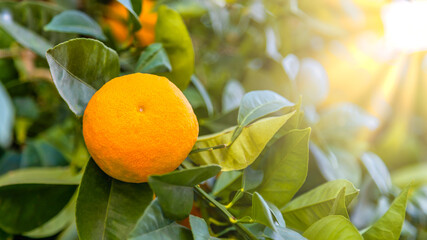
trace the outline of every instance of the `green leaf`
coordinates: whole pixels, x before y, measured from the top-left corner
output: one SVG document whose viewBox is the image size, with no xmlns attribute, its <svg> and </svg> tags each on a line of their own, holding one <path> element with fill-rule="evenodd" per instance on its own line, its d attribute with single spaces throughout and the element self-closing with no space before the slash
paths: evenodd
<svg viewBox="0 0 427 240">
<path fill-rule="evenodd" d="M 334 202 L 330 211 L 329 215 L 341 215 L 349 219 L 349 217 L 346 206 L 345 199 L 345 187 L 343 187 L 339 192 Z"/>
<path fill-rule="evenodd" d="M 125 6 L 131 16 L 131 20 L 134 25 L 133 26 L 133 31 L 136 31 L 140 29 L 141 28 L 141 24 L 139 20 L 139 13 L 141 12 L 142 6 L 142 1 L 134 0 L 116 0 L 119 2 L 124 6 Z"/>
<path fill-rule="evenodd" d="M 211 165 L 207 166 L 204 166 L 176 171 L 162 175 L 154 175 L 149 177 L 149 184 L 157 196 L 160 205 L 161 205 L 165 215 L 169 218 L 176 220 L 182 219 L 186 217 L 190 214 L 192 208 L 194 196 L 193 188 L 192 187 L 201 182 L 217 175 L 221 168 L 216 165 Z"/>
<path fill-rule="evenodd" d="M 361 159 L 368 172 L 374 181 L 381 193 L 385 195 L 389 193 L 392 187 L 392 182 L 389 171 L 388 171 L 387 167 L 380 157 L 375 154 L 371 152 L 365 152 L 361 157 Z"/>
<path fill-rule="evenodd" d="M 68 163 L 64 156 L 55 148 L 46 142 L 38 140 L 36 141 L 32 141 L 28 142 L 23 151 L 20 166 L 23 168 L 27 167 L 42 166 L 52 167 L 55 166 L 63 166 L 68 165 Z"/>
<path fill-rule="evenodd" d="M 194 69 L 194 52 L 192 42 L 186 27 L 179 13 L 163 5 L 158 8 L 158 18 L 155 30 L 155 36 L 156 42 L 162 43 L 162 44 L 168 55 L 172 68 L 172 72 L 167 73 L 160 74 L 166 77 L 182 90 L 186 88 L 191 79 Z"/>
<path fill-rule="evenodd" d="M 94 37 L 104 41 L 106 40 L 106 36 L 103 33 L 101 28 L 96 21 L 86 14 L 80 11 L 74 10 L 67 10 L 54 17 L 49 24 L 47 24 L 44 28 L 45 31 L 52 31 L 70 33 L 75 33 Z"/>
<path fill-rule="evenodd" d="M 12 139 L 15 113 L 14 112 L 14 107 L 10 98 L 6 90 L 0 82 L 0 108 L 2 112 L 0 116 L 0 147 L 6 148 L 7 147 L 12 143 Z"/>
<path fill-rule="evenodd" d="M 270 209 L 267 203 L 262 197 L 261 195 L 256 192 L 253 194 L 252 201 L 252 218 L 257 222 L 265 225 L 270 228 L 274 230 L 276 230 L 276 226 L 273 219 Z"/>
<path fill-rule="evenodd" d="M 29 232 L 22 234 L 25 236 L 33 238 L 43 238 L 55 235 L 68 226 L 74 220 L 75 214 L 75 210 L 76 200 L 77 194 L 75 194 L 68 203 L 57 215 L 41 226 Z"/>
<path fill-rule="evenodd" d="M 308 169 L 309 146 L 308 145 L 310 134 L 310 127 L 302 130 L 292 130 L 266 149 L 265 154 L 259 157 L 263 160 L 260 167 L 264 173 L 264 178 L 262 183 L 256 190 L 268 201 L 273 203 L 280 208 L 289 202 L 303 184 L 306 178 Z"/>
<path fill-rule="evenodd" d="M 238 127 L 236 128 L 231 141 L 233 142 L 239 135 L 245 126 L 267 115 L 278 111 L 286 107 L 291 107 L 295 105 L 295 104 L 287 100 L 287 99 L 272 91 L 266 90 L 261 90 L 259 91 L 253 91 L 245 94 L 241 102 L 238 115 Z"/>
<path fill-rule="evenodd" d="M 78 116 L 82 116 L 86 106 L 93 94 L 107 82 L 113 78 L 119 76 L 119 59 L 117 53 L 113 50 L 107 47 L 102 43 L 96 40 L 79 38 L 71 40 L 60 44 L 49 50 L 46 55 L 54 82 L 61 96 L 67 103 L 71 110 Z"/>
<path fill-rule="evenodd" d="M 167 54 L 163 47 L 161 43 L 155 43 L 148 46 L 141 54 L 138 60 L 135 71 L 143 73 L 157 73 L 170 72 L 172 69 L 172 67 Z"/>
<path fill-rule="evenodd" d="M 294 199 L 285 206 L 285 208 L 281 209 L 288 226 L 296 230 L 304 231 L 312 224 L 323 217 L 328 216 L 340 190 L 344 187 L 346 188 L 345 197 L 345 202 L 347 207 L 358 194 L 359 190 L 355 188 L 353 184 L 346 180 L 335 180 L 323 184 L 315 188 L 308 192 L 301 195 Z"/>
<path fill-rule="evenodd" d="M 308 240 L 300 234 L 299 233 L 287 228 L 283 227 L 277 227 L 277 231 L 273 231 L 272 229 L 268 228 L 265 229 L 264 234 L 270 238 L 276 240 Z"/>
<path fill-rule="evenodd" d="M 192 236 L 191 232 L 186 228 L 167 218 L 163 213 L 159 203 L 156 198 L 147 208 L 142 216 L 138 221 L 135 228 L 130 234 L 129 240 L 169 240 L 180 239 L 184 240 L 188 239 L 191 240 Z"/>
<path fill-rule="evenodd" d="M 77 229 L 75 221 L 74 221 L 62 232 L 61 233 L 57 238 L 57 240 L 79 240 Z"/>
<path fill-rule="evenodd" d="M 125 183 L 114 179 L 105 174 L 96 164 L 91 158 L 87 165 L 80 186 L 76 209 L 76 220 L 78 232 L 81 239 L 125 239 L 135 226 L 142 214 L 153 198 L 153 194 L 147 183 L 139 184 Z"/>
<path fill-rule="evenodd" d="M 53 46 L 47 41 L 47 40 L 30 30 L 16 23 L 11 20 L 2 20 L 0 23 L 0 27 L 4 30 L 10 35 L 20 44 L 25 47 L 30 49 L 40 56 L 44 57 L 47 50 Z"/>
<path fill-rule="evenodd" d="M 10 233 L 18 234 L 30 231 L 44 224 L 58 214 L 67 204 L 77 188 L 81 176 L 74 176 L 68 168 L 32 168 L 27 169 L 12 171 L 0 177 L 0 203 L 0 228 Z"/>
<path fill-rule="evenodd" d="M 242 132 L 233 144 L 224 148 L 216 149 L 209 151 L 194 152 L 190 154 L 190 159 L 199 165 L 216 164 L 220 165 L 223 171 L 239 170 L 245 168 L 255 161 L 269 141 L 272 139 L 275 134 L 287 121 L 293 114 L 294 112 L 282 116 L 266 118 L 259 121 L 243 129 Z M 199 137 L 193 149 L 200 149 L 227 144 L 231 143 L 231 138 L 236 127 L 232 127 L 222 132 L 210 135 Z"/>
<path fill-rule="evenodd" d="M 201 95 L 197 89 L 193 86 L 189 85 L 183 92 L 185 96 L 190 103 L 193 109 L 195 109 L 206 106 L 205 105 L 205 103 Z"/>
<path fill-rule="evenodd" d="M 242 176 L 242 172 L 240 171 L 230 171 L 226 172 L 221 172 L 220 176 L 217 178 L 214 186 L 212 190 L 212 194 L 215 196 L 216 196 L 220 193 L 225 190 L 232 185 L 236 185 L 235 184 L 240 177 Z M 237 186 L 238 189 L 241 186 Z M 235 190 L 237 189 L 232 189 Z"/>
<path fill-rule="evenodd" d="M 269 206 L 270 210 L 274 217 L 280 227 L 286 227 L 286 224 L 282 214 L 278 207 L 271 203 L 272 202 L 267 202 L 268 206 Z"/>
<path fill-rule="evenodd" d="M 243 127 L 258 119 L 267 115 L 275 112 L 285 107 L 291 107 L 295 105 L 295 104 L 287 100 L 287 99 L 272 91 L 266 90 L 260 90 L 258 91 L 252 91 L 244 95 L 239 110 L 238 119 L 238 123 L 242 125 Z"/>
<path fill-rule="evenodd" d="M 243 173 L 242 184 L 242 188 L 246 191 L 252 190 L 259 186 L 262 183 L 264 175 L 263 171 L 259 170 L 255 170 L 250 167 L 248 167 L 244 169 Z"/>
<path fill-rule="evenodd" d="M 331 215 L 323 218 L 319 220 L 312 225 L 304 232 L 303 236 L 311 240 L 337 240 L 342 239 L 363 240 L 363 238 L 360 234 L 356 228 L 349 220 L 342 216 L 335 215 Z"/>
<path fill-rule="evenodd" d="M 365 240 L 378 240 L 383 239 L 398 240 L 400 235 L 405 218 L 406 209 L 408 196 L 408 193 L 410 186 L 407 186 L 393 202 L 390 207 L 384 215 L 377 221 L 366 231 L 362 234 Z"/>
<path fill-rule="evenodd" d="M 193 215 L 190 215 L 189 218 L 190 225 L 192 230 L 193 239 L 196 240 L 209 240 L 217 239 L 219 238 L 211 237 L 210 235 L 208 227 L 204 219 L 198 217 Z"/>
</svg>

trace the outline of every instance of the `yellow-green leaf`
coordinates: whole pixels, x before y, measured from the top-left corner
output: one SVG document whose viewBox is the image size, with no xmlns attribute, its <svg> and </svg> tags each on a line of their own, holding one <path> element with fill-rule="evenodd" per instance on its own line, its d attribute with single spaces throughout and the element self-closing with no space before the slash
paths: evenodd
<svg viewBox="0 0 427 240">
<path fill-rule="evenodd" d="M 172 68 L 172 72 L 162 73 L 162 75 L 166 77 L 182 90 L 186 88 L 190 81 L 194 70 L 194 52 L 191 39 L 186 27 L 179 13 L 163 5 L 158 8 L 158 19 L 156 25 L 155 34 L 156 42 L 162 43 L 162 44 L 168 55 Z"/>
<path fill-rule="evenodd" d="M 247 167 L 258 157 L 270 140 L 275 134 L 287 121 L 294 113 L 294 112 L 282 116 L 266 118 L 244 128 L 239 136 L 232 145 L 225 148 L 211 150 L 192 153 L 190 157 L 194 162 L 200 165 L 217 164 L 221 166 L 223 171 L 239 170 Z M 219 133 L 200 137 L 193 148 L 197 149 L 206 148 L 230 143 L 235 127 L 233 127 Z"/>
<path fill-rule="evenodd" d="M 357 240 L 364 240 L 356 228 L 349 220 L 342 216 L 336 215 L 332 215 L 323 218 L 316 222 L 312 225 L 304 232 L 303 236 L 311 240 L 342 240 L 346 239 Z"/>
<path fill-rule="evenodd" d="M 328 182 L 319 186 L 289 202 L 282 210 L 287 226 L 300 231 L 304 231 L 311 225 L 318 220 L 329 215 L 339 192 L 343 188 L 345 188 L 345 202 L 347 207 L 358 194 L 359 190 L 355 188 L 351 182 L 342 179 Z"/>
</svg>

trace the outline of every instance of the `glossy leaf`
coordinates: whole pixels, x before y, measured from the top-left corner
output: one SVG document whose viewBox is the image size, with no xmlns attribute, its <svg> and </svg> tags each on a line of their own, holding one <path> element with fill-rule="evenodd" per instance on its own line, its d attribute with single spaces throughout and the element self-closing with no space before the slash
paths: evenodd
<svg viewBox="0 0 427 240">
<path fill-rule="evenodd" d="M 139 184 L 125 183 L 114 179 L 105 174 L 96 164 L 91 158 L 87 165 L 80 186 L 76 209 L 76 220 L 78 232 L 81 239 L 125 239 L 135 226 L 137 222 L 152 199 L 153 194 L 147 183 Z"/>
<path fill-rule="evenodd" d="M 0 27 L 4 30 L 10 35 L 20 44 L 25 47 L 30 49 L 40 56 L 44 57 L 47 50 L 53 46 L 47 41 L 47 40 L 30 30 L 11 20 L 2 20 L 0 23 Z"/>
<path fill-rule="evenodd" d="M 226 172 L 221 172 L 221 174 L 217 178 L 214 186 L 212 190 L 212 194 L 216 196 L 217 195 L 232 185 L 234 185 L 237 181 L 242 175 L 242 172 L 240 171 L 228 171 Z"/>
<path fill-rule="evenodd" d="M 261 195 L 256 192 L 253 194 L 252 201 L 252 218 L 257 222 L 265 225 L 274 230 L 276 229 L 276 225 L 275 224 L 269 207 L 267 203 L 262 197 Z"/>
<path fill-rule="evenodd" d="M 22 233 L 30 231 L 44 224 L 58 214 L 67 204 L 77 188 L 80 178 L 79 176 L 74 176 L 68 168 L 34 168 L 12 171 L 0 177 L 0 203 L 0 227 L 10 233 Z"/>
<path fill-rule="evenodd" d="M 52 236 L 58 233 L 69 225 L 74 220 L 75 216 L 75 210 L 76 200 L 77 194 L 75 194 L 68 203 L 57 215 L 41 226 L 29 232 L 22 234 L 25 236 L 33 238 L 42 238 Z"/>
<path fill-rule="evenodd" d="M 187 87 L 183 92 L 185 96 L 190 103 L 193 109 L 195 109 L 206 106 L 204 100 L 201 95 L 195 87 L 190 85 L 190 86 Z"/>
<path fill-rule="evenodd" d="M 392 183 L 389 171 L 388 171 L 387 167 L 380 157 L 375 154 L 371 152 L 365 152 L 361 157 L 361 159 L 364 165 L 377 186 L 381 193 L 385 195 L 389 193 L 392 187 Z"/>
<path fill-rule="evenodd" d="M 267 202 L 268 205 L 272 214 L 273 215 L 275 220 L 280 227 L 286 227 L 286 224 L 282 214 L 279 208 L 270 202 Z"/>
<path fill-rule="evenodd" d="M 398 197 L 394 200 L 389 209 L 386 213 L 367 230 L 363 234 L 364 240 L 377 240 L 384 239 L 397 240 L 399 239 L 402 228 L 405 218 L 406 209 L 408 196 L 408 192 L 410 187 L 408 186 L 402 191 Z"/>
<path fill-rule="evenodd" d="M 211 237 L 210 235 L 208 227 L 204 219 L 193 215 L 190 215 L 189 218 L 190 225 L 192 230 L 193 239 L 196 240 L 206 240 L 217 239 L 219 238 Z"/>
<path fill-rule="evenodd" d="M 299 233 L 287 228 L 283 227 L 277 227 L 277 228 L 276 232 L 269 228 L 266 228 L 264 232 L 265 235 L 272 239 L 279 240 L 308 240 L 300 234 Z"/>
<path fill-rule="evenodd" d="M 253 91 L 245 94 L 243 98 L 239 109 L 238 118 L 238 126 L 233 134 L 232 143 L 237 138 L 243 129 L 245 127 L 256 120 L 261 118 L 267 115 L 278 111 L 286 107 L 291 107 L 295 105 L 295 104 L 287 100 L 287 99 L 272 91 L 263 90 L 261 91 Z"/>
<path fill-rule="evenodd" d="M 7 147 L 12 143 L 13 129 L 15 114 L 13 105 L 11 99 L 6 90 L 0 82 L 0 107 L 1 111 L 0 118 L 0 147 L 6 148 Z"/>
<path fill-rule="evenodd" d="M 172 69 L 172 67 L 167 54 L 163 47 L 161 43 L 155 43 L 148 46 L 141 54 L 138 60 L 137 65 L 135 71 L 143 73 L 157 73 L 170 72 Z"/>
<path fill-rule="evenodd" d="M 282 209 L 281 209 L 286 222 L 289 227 L 301 231 L 305 231 L 311 224 L 324 217 L 329 215 L 338 193 L 344 186 L 346 190 L 345 195 L 345 202 L 347 207 L 358 194 L 359 190 L 355 188 L 353 184 L 346 180 L 334 180 L 321 185 L 301 195 L 294 199 Z"/>
<path fill-rule="evenodd" d="M 161 75 L 165 76 L 170 80 L 178 87 L 182 90 L 186 88 L 190 81 L 194 70 L 194 52 L 192 42 L 186 27 L 179 13 L 163 5 L 158 8 L 158 18 L 155 30 L 155 36 L 156 42 L 162 43 L 162 44 L 168 55 L 172 68 L 172 72 L 168 73 L 162 73 Z"/>
<path fill-rule="evenodd" d="M 105 41 L 107 39 L 103 33 L 101 28 L 96 21 L 86 14 L 80 11 L 74 10 L 67 10 L 54 17 L 49 24 L 47 24 L 44 28 L 45 31 L 52 31 L 70 33 L 75 33 L 88 36 L 91 36 Z"/>
<path fill-rule="evenodd" d="M 332 215 L 341 215 L 346 218 L 349 219 L 349 217 L 346 206 L 345 199 L 345 187 L 343 187 L 339 192 L 332 206 L 331 210 L 329 214 Z"/>
<path fill-rule="evenodd" d="M 170 218 L 176 220 L 182 219 L 188 216 L 192 208 L 194 195 L 192 187 L 201 182 L 217 175 L 221 168 L 216 165 L 208 165 L 210 166 L 205 166 L 177 171 L 162 175 L 154 175 L 149 177 L 149 184 L 156 195 L 165 215 Z"/>
<path fill-rule="evenodd" d="M 138 221 L 135 228 L 130 234 L 129 240 L 167 240 L 182 239 L 184 240 L 189 239 L 189 240 L 193 239 L 190 231 L 186 228 L 167 218 L 163 213 L 159 203 L 157 200 L 155 200 L 147 207 L 142 216 Z"/>
<path fill-rule="evenodd" d="M 308 145 L 310 134 L 310 128 L 300 130 L 292 130 L 287 134 L 282 137 L 269 147 L 261 157 L 263 160 L 260 167 L 264 173 L 264 178 L 262 183 L 256 190 L 268 201 L 273 203 L 280 208 L 289 202 L 305 181 L 308 169 L 308 158 L 309 156 Z"/>
<path fill-rule="evenodd" d="M 211 151 L 204 151 L 190 154 L 190 158 L 196 163 L 200 165 L 217 164 L 221 166 L 223 171 L 239 170 L 245 168 L 255 161 L 264 148 L 274 135 L 286 122 L 293 114 L 293 112 L 286 115 L 278 117 L 272 117 L 261 120 L 243 129 L 242 132 L 233 144 L 225 148 L 215 149 Z M 198 149 L 211 147 L 230 143 L 235 127 L 233 127 L 222 132 L 210 135 L 199 137 L 193 149 Z"/>
<path fill-rule="evenodd" d="M 256 170 L 251 168 L 252 167 L 248 167 L 244 169 L 243 173 L 242 184 L 242 188 L 246 191 L 252 190 L 256 188 L 262 183 L 264 175 L 264 172 L 260 170 Z"/>
<path fill-rule="evenodd" d="M 331 240 L 346 239 L 363 240 L 363 238 L 360 234 L 357 229 L 349 220 L 342 216 L 335 215 L 331 215 L 323 218 L 319 220 L 312 225 L 304 232 L 303 236 L 311 240 Z"/>
<path fill-rule="evenodd" d="M 57 240 L 79 240 L 77 229 L 75 221 L 73 221 L 67 228 L 58 235 Z"/>
<path fill-rule="evenodd" d="M 71 110 L 78 116 L 82 116 L 86 106 L 93 94 L 107 82 L 113 78 L 118 76 L 119 72 L 119 61 L 117 53 L 113 50 L 107 47 L 102 43 L 96 40 L 86 39 L 74 39 L 58 45 L 48 51 L 46 55 L 54 82 L 61 96 L 67 103 Z"/>
</svg>

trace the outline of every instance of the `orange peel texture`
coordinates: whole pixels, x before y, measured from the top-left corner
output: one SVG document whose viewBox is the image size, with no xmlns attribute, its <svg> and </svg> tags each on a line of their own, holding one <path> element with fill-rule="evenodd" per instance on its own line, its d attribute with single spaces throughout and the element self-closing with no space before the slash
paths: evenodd
<svg viewBox="0 0 427 240">
<path fill-rule="evenodd" d="M 189 102 L 180 90 L 171 82 L 167 78 L 149 74 L 136 73 L 115 78 L 108 82 L 93 95 L 85 110 L 83 118 L 83 134 L 87 148 L 93 159 L 102 170 L 110 176 L 122 181 L 135 183 L 146 182 L 151 174 L 162 174 L 170 172 L 177 168 L 188 155 L 197 139 L 199 130 L 197 119 Z"/>
</svg>

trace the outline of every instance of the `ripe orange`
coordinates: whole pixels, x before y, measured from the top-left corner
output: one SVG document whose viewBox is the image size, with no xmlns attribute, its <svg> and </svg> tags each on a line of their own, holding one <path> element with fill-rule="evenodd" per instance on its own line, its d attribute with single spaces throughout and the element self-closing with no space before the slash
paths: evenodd
<svg viewBox="0 0 427 240">
<path fill-rule="evenodd" d="M 107 5 L 106 11 L 106 15 L 104 19 L 104 22 L 108 27 L 110 29 L 113 36 L 117 41 L 121 43 L 128 44 L 132 41 L 133 37 L 127 24 L 129 20 L 130 15 L 125 7 L 117 1 L 114 1 Z M 155 42 L 155 27 L 157 20 L 157 13 L 153 11 L 155 3 L 153 0 L 142 0 L 142 10 L 139 16 L 139 20 L 142 26 L 141 29 L 136 32 L 135 35 L 137 45 L 144 47 L 149 45 Z"/>
<path fill-rule="evenodd" d="M 102 170 L 112 177 L 122 181 L 135 183 L 146 182 L 149 175 L 167 173 L 177 168 L 188 155 L 198 137 L 198 122 L 191 106 L 181 91 L 171 82 L 167 78 L 149 74 L 136 73 L 115 78 L 108 82 L 93 95 L 85 110 L 83 118 L 83 134 L 86 145 L 91 156 Z"/>
</svg>

